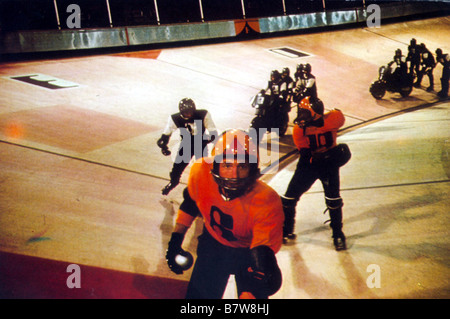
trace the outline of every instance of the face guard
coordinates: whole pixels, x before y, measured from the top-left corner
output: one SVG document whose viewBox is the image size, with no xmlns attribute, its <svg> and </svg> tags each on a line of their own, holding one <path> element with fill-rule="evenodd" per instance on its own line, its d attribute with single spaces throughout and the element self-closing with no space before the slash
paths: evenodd
<svg viewBox="0 0 450 319">
<path fill-rule="evenodd" d="M 226 200 L 231 200 L 241 196 L 248 192 L 253 186 L 256 181 L 259 177 L 259 169 L 258 154 L 256 145 L 245 131 L 235 129 L 224 132 L 219 138 L 212 151 L 214 158 L 213 169 L 212 167 L 211 173 L 216 183 L 218 184 L 220 193 L 224 196 Z M 249 164 L 249 173 L 247 177 L 241 178 L 228 178 L 220 176 L 219 169 L 220 164 L 225 161 L 236 161 L 239 163 L 245 163 Z"/>
<path fill-rule="evenodd" d="M 303 72 L 308 75 L 310 74 L 312 70 L 312 66 L 308 63 L 306 64 L 305 64 L 303 68 Z"/>
<path fill-rule="evenodd" d="M 271 73 L 271 81 L 277 82 L 281 79 L 281 75 L 278 70 L 272 70 Z"/>
<path fill-rule="evenodd" d="M 179 103 L 179 110 L 182 117 L 182 118 L 187 119 L 191 119 L 194 115 L 196 108 L 196 106 L 193 100 L 189 98 L 183 98 Z"/>
</svg>

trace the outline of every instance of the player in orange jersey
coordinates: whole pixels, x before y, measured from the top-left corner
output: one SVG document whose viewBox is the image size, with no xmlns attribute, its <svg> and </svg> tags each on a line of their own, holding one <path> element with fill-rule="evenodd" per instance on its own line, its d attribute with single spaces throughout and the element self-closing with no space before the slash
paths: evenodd
<svg viewBox="0 0 450 319">
<path fill-rule="evenodd" d="M 299 103 L 298 116 L 295 121 L 296 125 L 293 131 L 293 140 L 300 153 L 300 158 L 294 174 L 282 199 L 285 216 L 285 223 L 283 232 L 284 242 L 295 238 L 294 229 L 297 202 L 300 198 L 312 185 L 318 178 L 322 183 L 325 194 L 325 202 L 330 216 L 333 240 L 336 250 L 346 250 L 345 236 L 342 230 L 342 209 L 343 203 L 340 193 L 340 183 L 339 168 L 349 160 L 351 155 L 347 145 L 343 144 L 336 145 L 337 130 L 344 125 L 345 119 L 343 114 L 339 109 L 334 109 L 324 114 L 324 105 L 320 99 L 306 97 Z"/>
<path fill-rule="evenodd" d="M 239 297 L 267 298 L 279 290 L 283 279 L 275 255 L 282 246 L 282 234 L 284 215 L 280 197 L 272 188 L 258 179 L 260 175 L 257 147 L 247 132 L 240 130 L 229 130 L 222 134 L 215 145 L 211 157 L 201 159 L 195 162 L 191 168 L 187 188 L 183 191 L 184 199 L 177 214 L 176 223 L 168 247 L 166 258 L 170 269 L 177 274 L 182 272 L 175 259 L 176 255 L 183 252 L 182 245 L 185 234 L 197 216 L 202 216 L 204 223 L 204 232 L 199 238 L 197 250 L 197 257 L 188 287 L 186 299 L 215 299 L 222 298 L 230 275 L 234 273 Z"/>
</svg>

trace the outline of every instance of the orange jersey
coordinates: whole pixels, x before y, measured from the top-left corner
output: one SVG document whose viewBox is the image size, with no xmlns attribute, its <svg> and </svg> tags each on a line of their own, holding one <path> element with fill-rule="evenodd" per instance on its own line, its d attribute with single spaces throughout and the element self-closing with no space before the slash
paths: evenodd
<svg viewBox="0 0 450 319">
<path fill-rule="evenodd" d="M 276 253 L 282 247 L 282 229 L 284 221 L 284 213 L 279 195 L 270 186 L 258 180 L 252 189 L 244 195 L 229 201 L 224 200 L 214 179 L 210 172 L 213 164 L 200 160 L 194 163 L 190 171 L 188 182 L 188 193 L 197 206 L 203 218 L 205 226 L 210 234 L 223 245 L 236 248 L 252 248 L 262 245 L 268 246 Z M 176 223 L 190 227 L 195 218 L 188 213 L 180 209 L 177 216 Z"/>
<path fill-rule="evenodd" d="M 328 112 L 323 115 L 324 125 L 320 127 L 309 126 L 304 129 L 295 124 L 293 131 L 293 139 L 296 146 L 299 150 L 303 148 L 309 148 L 314 153 L 318 153 L 323 152 L 337 145 L 336 144 L 337 133 L 338 129 L 344 125 L 345 118 L 342 112 L 336 108 Z"/>
</svg>

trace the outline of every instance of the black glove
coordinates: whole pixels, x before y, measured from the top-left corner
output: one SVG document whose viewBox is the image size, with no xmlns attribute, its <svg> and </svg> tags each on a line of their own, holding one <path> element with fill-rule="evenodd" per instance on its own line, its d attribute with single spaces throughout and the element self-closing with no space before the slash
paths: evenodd
<svg viewBox="0 0 450 319">
<path fill-rule="evenodd" d="M 322 153 L 318 154 L 313 157 L 311 161 L 313 165 L 318 165 L 330 167 L 341 167 L 345 165 L 349 161 L 351 157 L 351 153 L 349 148 L 347 144 L 342 143 Z"/>
<path fill-rule="evenodd" d="M 279 269 L 275 255 L 271 248 L 262 244 L 250 250 L 250 266 L 248 270 L 252 283 L 254 293 L 253 294 L 269 296 L 275 294 L 280 289 L 282 282 L 282 277 L 281 270 Z"/>
<path fill-rule="evenodd" d="M 164 147 L 166 148 L 161 148 L 161 151 L 164 156 L 170 156 L 171 154 L 171 152 L 168 147 Z"/>
<path fill-rule="evenodd" d="M 182 243 L 184 239 L 184 234 L 174 232 L 172 235 L 168 245 L 168 248 L 166 252 L 166 260 L 171 271 L 175 273 L 176 274 L 183 274 L 183 269 L 176 263 L 175 258 L 178 254 L 183 253 L 184 251 L 181 247 Z"/>
<path fill-rule="evenodd" d="M 160 138 L 157 142 L 157 146 L 161 148 L 161 151 L 164 156 L 168 156 L 171 155 L 171 151 L 169 149 L 167 145 L 168 145 L 170 137 L 169 135 L 162 134 Z"/>
</svg>

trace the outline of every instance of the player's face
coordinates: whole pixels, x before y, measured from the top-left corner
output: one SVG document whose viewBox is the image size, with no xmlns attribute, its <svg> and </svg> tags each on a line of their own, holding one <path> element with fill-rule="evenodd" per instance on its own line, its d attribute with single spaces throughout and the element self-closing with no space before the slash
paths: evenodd
<svg viewBox="0 0 450 319">
<path fill-rule="evenodd" d="M 311 112 L 311 111 L 305 108 L 299 108 L 298 111 L 298 116 L 295 121 L 298 126 L 302 127 L 306 126 L 307 123 L 312 121 L 313 119 Z"/>
<path fill-rule="evenodd" d="M 245 178 L 249 176 L 250 170 L 250 165 L 247 163 L 240 163 L 239 164 L 237 160 L 234 160 L 230 161 L 226 161 L 219 164 L 219 174 L 222 178 L 237 179 Z"/>
<path fill-rule="evenodd" d="M 182 116 L 187 119 L 189 119 L 193 118 L 194 114 L 194 110 L 193 109 L 190 109 L 186 110 L 182 112 Z"/>
</svg>

